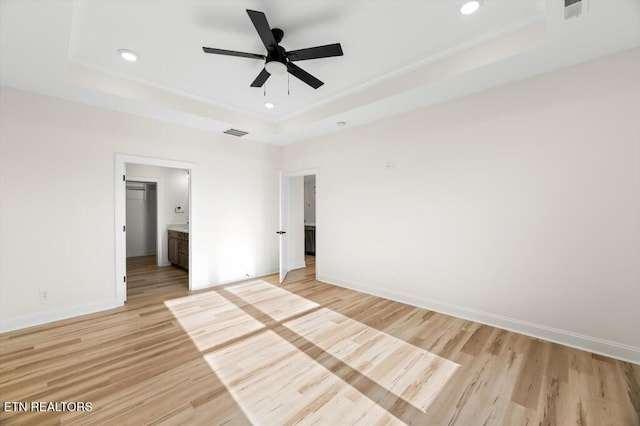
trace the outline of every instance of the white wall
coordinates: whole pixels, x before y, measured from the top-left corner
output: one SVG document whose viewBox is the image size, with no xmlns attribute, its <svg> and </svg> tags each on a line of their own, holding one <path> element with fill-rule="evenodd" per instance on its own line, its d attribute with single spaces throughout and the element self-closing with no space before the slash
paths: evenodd
<svg viewBox="0 0 640 426">
<path fill-rule="evenodd" d="M 317 193 L 323 238 L 316 241 L 324 257 L 318 273 L 321 279 L 624 358 L 640 360 L 640 51 L 635 49 L 592 62 L 339 133 L 284 149 L 285 170 L 320 169 L 322 184 Z M 115 152 L 197 163 L 199 184 L 195 185 L 193 221 L 198 224 L 197 258 L 192 272 L 196 288 L 277 270 L 278 186 L 279 148 L 1 87 L 0 100 L 0 329 L 108 306 L 114 299 L 114 156 Z M 38 289 L 47 289 L 50 300 L 38 301 Z M 395 162 L 396 168 L 385 168 L 387 161 Z"/>
<path fill-rule="evenodd" d="M 300 268 L 305 266 L 304 213 L 304 176 L 294 176 L 288 178 L 290 182 L 289 216 L 289 225 L 286 230 L 289 235 L 289 248 L 288 253 L 289 259 L 288 264 L 293 269 Z"/>
<path fill-rule="evenodd" d="M 317 241 L 324 259 L 318 272 L 319 279 L 430 308 L 640 362 L 640 50 L 636 49 L 548 74 L 303 143 L 284 147 L 284 170 L 319 169 L 323 182 L 317 193 L 323 238 Z M 386 162 L 395 162 L 396 168 L 386 168 Z"/>
<path fill-rule="evenodd" d="M 197 163 L 198 174 L 192 195 L 196 208 L 191 215 L 198 234 L 194 240 L 197 255 L 191 273 L 196 289 L 242 278 L 247 274 L 254 275 L 276 271 L 278 262 L 278 240 L 275 231 L 278 227 L 278 177 L 281 149 L 277 147 L 124 114 L 2 87 L 0 94 L 0 234 L 0 326 L 2 330 L 113 306 L 115 298 L 115 235 L 115 153 L 161 158 Z M 48 289 L 48 301 L 39 301 L 38 294 L 40 288 Z"/>
<path fill-rule="evenodd" d="M 181 169 L 135 164 L 126 164 L 126 173 L 129 178 L 135 179 L 135 177 L 157 178 L 158 182 L 160 199 L 162 204 L 158 215 L 161 243 L 159 256 L 161 265 L 169 265 L 170 263 L 168 259 L 167 226 L 175 224 L 186 224 L 189 219 L 189 176 L 187 170 Z M 127 253 L 129 253 L 129 234 L 127 234 Z M 176 207 L 180 206 L 183 213 L 176 213 Z"/>
<path fill-rule="evenodd" d="M 316 175 L 310 175 L 308 176 L 304 176 L 304 219 L 305 223 L 315 224 L 316 220 L 316 199 L 315 195 L 316 189 Z"/>
<path fill-rule="evenodd" d="M 142 182 L 127 182 L 126 199 L 126 249 L 127 257 L 145 256 L 157 253 L 157 246 L 157 190 L 155 182 L 150 184 Z"/>
</svg>

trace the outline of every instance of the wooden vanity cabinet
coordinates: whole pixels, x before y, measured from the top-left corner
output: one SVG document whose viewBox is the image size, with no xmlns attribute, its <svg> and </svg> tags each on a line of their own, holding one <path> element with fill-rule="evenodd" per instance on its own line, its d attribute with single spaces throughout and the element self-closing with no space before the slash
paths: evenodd
<svg viewBox="0 0 640 426">
<path fill-rule="evenodd" d="M 189 268 L 189 234 L 184 232 L 168 230 L 168 259 L 173 265 L 178 266 L 186 270 Z"/>
</svg>

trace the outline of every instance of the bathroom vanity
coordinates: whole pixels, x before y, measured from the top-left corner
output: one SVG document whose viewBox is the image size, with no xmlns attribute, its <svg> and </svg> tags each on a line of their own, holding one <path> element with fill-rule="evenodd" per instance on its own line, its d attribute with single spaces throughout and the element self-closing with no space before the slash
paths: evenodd
<svg viewBox="0 0 640 426">
<path fill-rule="evenodd" d="M 184 225 L 168 226 L 168 260 L 175 266 L 188 270 L 189 266 L 189 233 L 188 226 Z"/>
</svg>

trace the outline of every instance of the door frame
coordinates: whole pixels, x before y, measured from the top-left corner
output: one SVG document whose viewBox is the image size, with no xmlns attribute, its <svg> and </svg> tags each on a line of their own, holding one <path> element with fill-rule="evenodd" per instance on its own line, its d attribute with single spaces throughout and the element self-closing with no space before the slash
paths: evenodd
<svg viewBox="0 0 640 426">
<path fill-rule="evenodd" d="M 320 206 L 319 198 L 320 191 L 318 190 L 319 186 L 319 168 L 313 168 L 286 172 L 281 171 L 279 177 L 280 194 L 279 197 L 280 220 L 288 216 L 283 216 L 283 210 L 284 206 L 283 193 L 283 188 L 290 188 L 289 181 L 285 183 L 285 179 L 289 179 L 295 177 L 314 175 L 316 180 L 316 230 L 322 222 L 320 215 L 318 215 L 319 206 Z M 283 265 L 286 261 L 283 255 L 288 252 L 290 248 L 290 243 L 287 237 L 286 242 L 287 246 L 283 254 L 282 248 L 282 236 L 279 239 L 281 243 L 279 251 L 280 271 L 281 283 L 284 279 L 283 274 L 286 275 L 290 271 L 283 272 Z M 320 257 L 318 255 L 319 250 L 317 249 L 321 242 L 321 238 L 318 238 L 318 233 L 316 232 L 316 253 L 315 257 L 316 267 L 316 279 L 318 275 L 321 265 Z M 282 228 L 286 225 L 280 222 L 280 231 L 287 230 Z M 290 194 L 286 194 L 287 202 L 290 202 Z M 288 204 L 285 208 L 289 208 Z"/>
<path fill-rule="evenodd" d="M 164 201 L 161 189 L 161 179 L 158 177 L 149 177 L 127 176 L 125 182 L 134 182 L 155 183 L 156 187 L 156 266 L 167 266 L 162 264 L 161 263 L 161 259 L 159 253 L 161 253 L 164 245 L 162 242 L 162 235 L 160 231 L 160 224 L 163 223 L 164 215 L 160 208 Z M 126 246 L 126 233 L 125 231 L 125 248 Z M 125 210 L 126 208 L 126 199 L 125 201 Z"/>
<path fill-rule="evenodd" d="M 126 237 L 125 233 L 126 215 L 126 163 L 137 164 L 188 170 L 190 179 L 189 184 L 189 272 L 189 290 L 193 289 L 194 278 L 193 269 L 197 249 L 194 243 L 194 234 L 197 229 L 194 219 L 194 207 L 198 205 L 194 201 L 193 190 L 197 174 L 195 163 L 174 160 L 115 153 L 115 218 L 114 222 L 115 240 L 115 276 L 114 282 L 116 302 L 121 305 L 125 304 L 127 295 L 126 274 Z"/>
</svg>

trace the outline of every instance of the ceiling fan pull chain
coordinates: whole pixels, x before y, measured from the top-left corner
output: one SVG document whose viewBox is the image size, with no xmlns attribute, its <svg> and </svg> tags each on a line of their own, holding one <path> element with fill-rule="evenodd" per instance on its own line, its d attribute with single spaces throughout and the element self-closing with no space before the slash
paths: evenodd
<svg viewBox="0 0 640 426">
<path fill-rule="evenodd" d="M 288 89 L 288 95 L 290 95 L 290 75 L 291 74 L 287 73 L 287 77 Z"/>
</svg>

